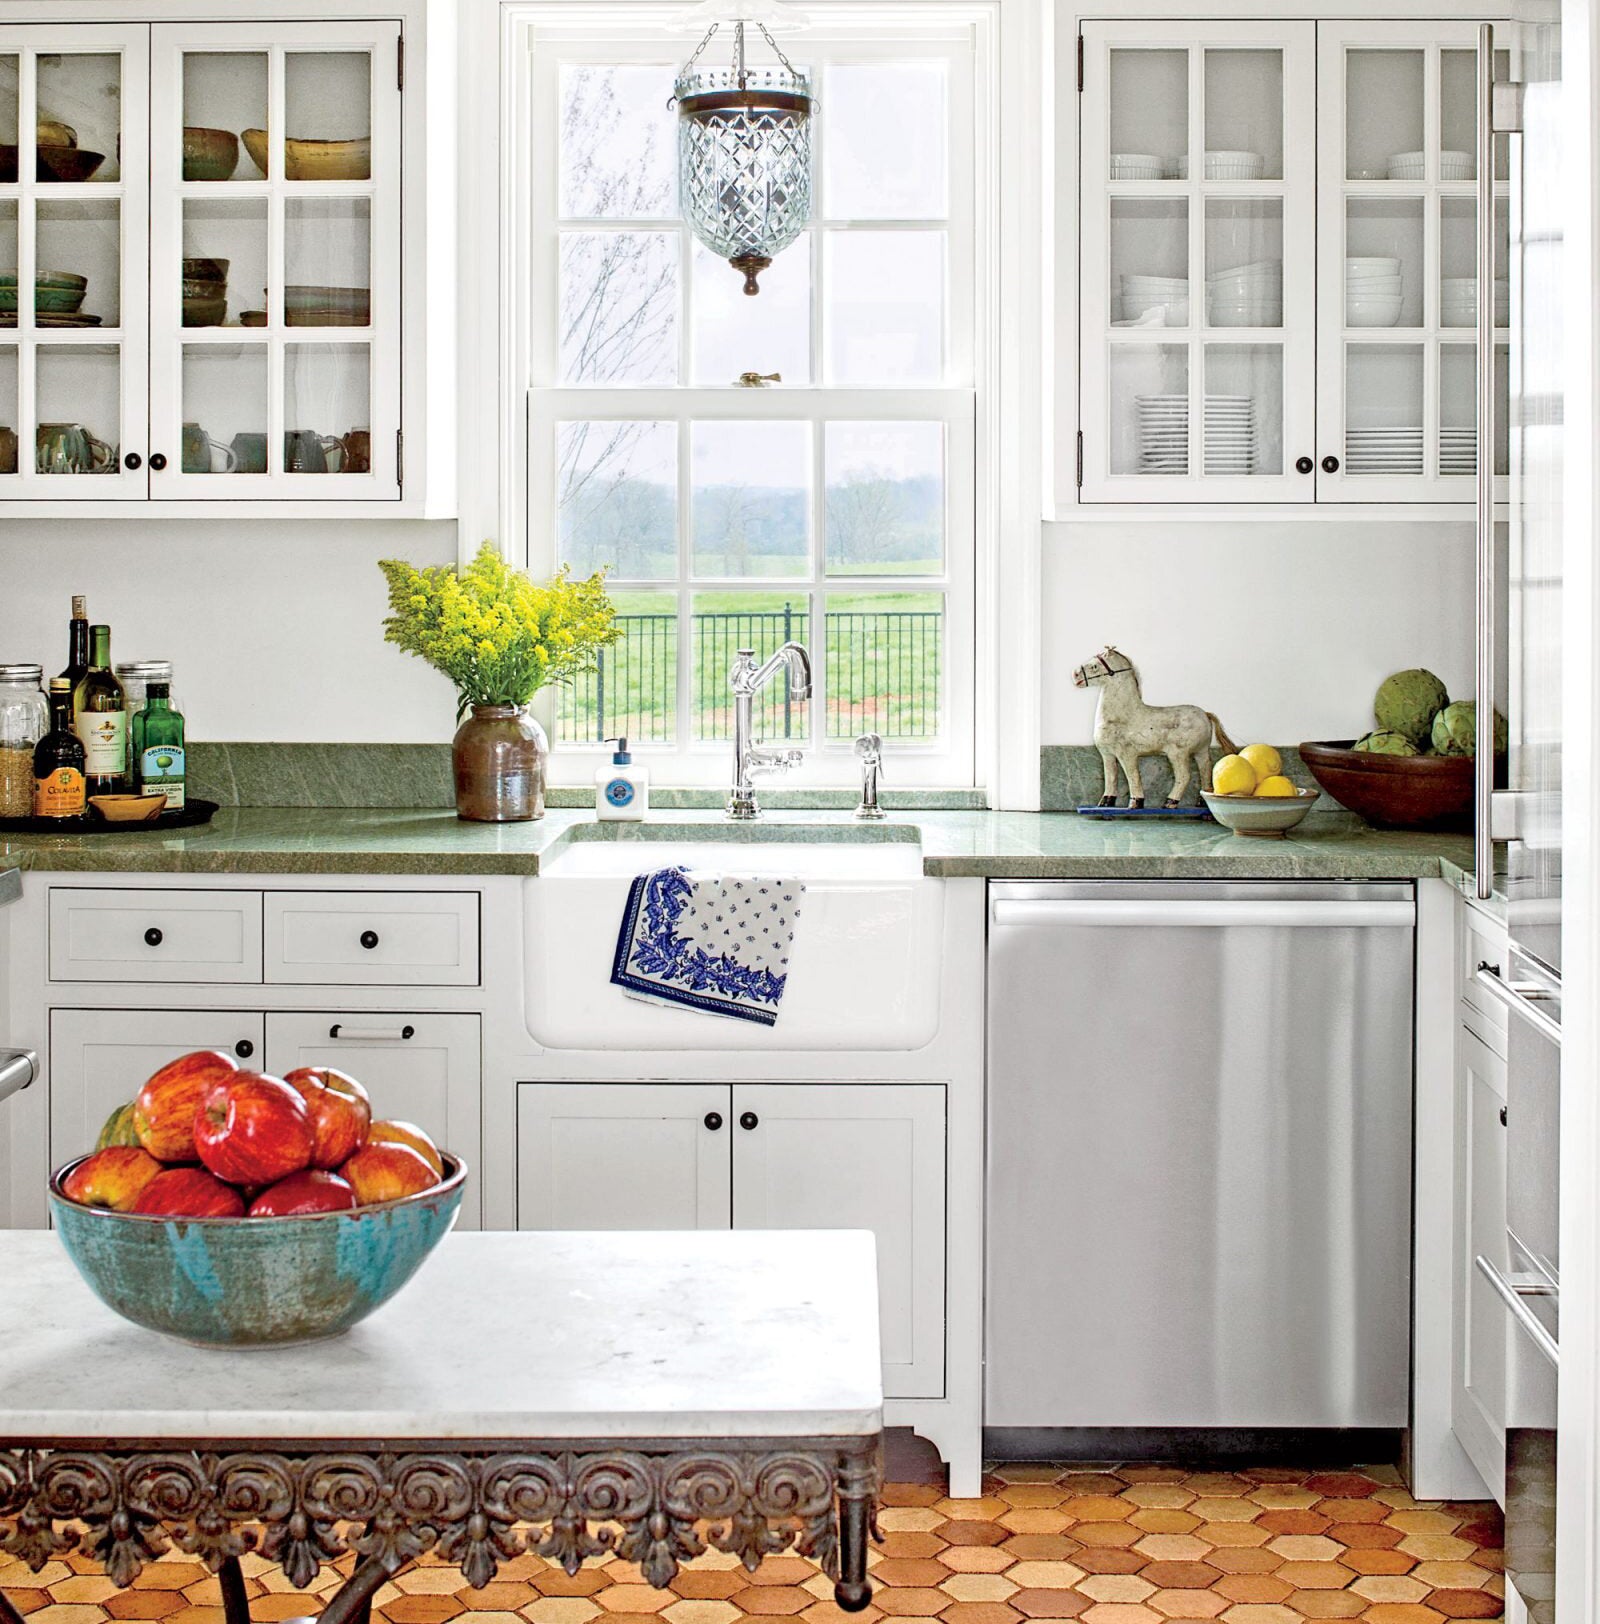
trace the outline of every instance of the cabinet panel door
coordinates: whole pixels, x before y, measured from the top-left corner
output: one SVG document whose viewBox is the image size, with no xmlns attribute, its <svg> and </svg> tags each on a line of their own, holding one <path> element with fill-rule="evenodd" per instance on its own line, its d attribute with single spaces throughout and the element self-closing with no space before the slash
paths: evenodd
<svg viewBox="0 0 1600 1624">
<path fill-rule="evenodd" d="M 734 1090 L 734 1225 L 743 1229 L 871 1229 L 877 1239 L 885 1393 L 894 1397 L 939 1397 L 944 1385 L 945 1170 L 945 1088 L 938 1084 L 739 1084 Z M 804 1264 L 803 1244 L 795 1266 Z"/>
<path fill-rule="evenodd" d="M 730 1088 L 724 1083 L 524 1083 L 518 1086 L 518 1229 L 598 1230 L 727 1228 L 730 1216 Z"/>
<path fill-rule="evenodd" d="M 218 1049 L 236 1056 L 242 1065 L 260 1064 L 263 1051 L 263 1017 L 259 1011 L 202 1011 L 96 1008 L 51 1011 L 49 1065 L 51 1161 L 53 1166 L 92 1149 L 101 1127 L 112 1110 L 132 1099 L 146 1079 L 169 1060 L 199 1049 Z"/>
</svg>

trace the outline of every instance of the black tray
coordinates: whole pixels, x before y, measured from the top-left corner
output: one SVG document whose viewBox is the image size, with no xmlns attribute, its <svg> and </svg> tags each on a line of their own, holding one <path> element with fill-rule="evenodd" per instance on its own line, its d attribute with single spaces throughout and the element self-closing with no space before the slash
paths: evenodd
<svg viewBox="0 0 1600 1624">
<path fill-rule="evenodd" d="M 132 834 L 170 830 L 199 826 L 210 823 L 220 803 L 192 797 L 182 810 L 164 812 L 155 819 L 142 822 L 112 822 L 103 818 L 91 806 L 87 820 L 81 823 L 64 823 L 61 819 L 36 817 L 0 817 L 0 834 L 64 834 L 81 835 Z"/>
</svg>

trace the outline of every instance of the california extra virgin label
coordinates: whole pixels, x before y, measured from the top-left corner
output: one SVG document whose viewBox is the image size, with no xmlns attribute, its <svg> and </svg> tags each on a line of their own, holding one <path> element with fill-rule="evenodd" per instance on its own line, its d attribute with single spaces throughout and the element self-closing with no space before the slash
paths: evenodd
<svg viewBox="0 0 1600 1624">
<path fill-rule="evenodd" d="M 83 712 L 78 715 L 76 730 L 86 754 L 85 771 L 90 776 L 124 773 L 126 766 L 126 711 Z"/>
</svg>

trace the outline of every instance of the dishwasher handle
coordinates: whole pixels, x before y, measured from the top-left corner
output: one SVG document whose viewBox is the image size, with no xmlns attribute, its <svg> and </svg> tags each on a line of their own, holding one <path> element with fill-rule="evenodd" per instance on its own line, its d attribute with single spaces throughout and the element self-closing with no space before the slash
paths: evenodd
<svg viewBox="0 0 1600 1624">
<path fill-rule="evenodd" d="M 1415 921 L 1414 904 L 1408 900 L 1251 900 L 1018 899 L 998 897 L 991 902 L 991 921 L 997 926 L 1018 925 L 1181 928 L 1186 927 L 1225 928 L 1248 926 L 1278 928 L 1306 927 L 1339 928 L 1376 926 L 1411 927 Z"/>
</svg>

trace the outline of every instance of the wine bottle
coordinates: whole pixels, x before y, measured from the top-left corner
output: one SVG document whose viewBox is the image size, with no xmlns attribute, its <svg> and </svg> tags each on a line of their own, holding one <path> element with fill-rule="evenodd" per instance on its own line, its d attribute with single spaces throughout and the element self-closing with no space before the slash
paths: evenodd
<svg viewBox="0 0 1600 1624">
<path fill-rule="evenodd" d="M 84 819 L 86 813 L 85 750 L 73 729 L 72 716 L 73 690 L 65 677 L 57 677 L 50 680 L 51 727 L 35 746 L 33 764 L 35 789 L 34 810 L 36 816 L 65 821 Z"/>
<path fill-rule="evenodd" d="M 153 679 L 147 685 L 145 706 L 132 720 L 133 755 L 140 789 L 143 793 L 165 792 L 167 811 L 181 811 L 185 804 L 186 759 L 184 716 L 171 706 L 169 682 Z"/>
<path fill-rule="evenodd" d="M 85 773 L 89 795 L 121 793 L 126 786 L 127 750 L 127 716 L 125 691 L 110 667 L 110 626 L 97 624 L 90 627 L 90 651 L 88 669 L 73 693 L 76 731 L 85 751 Z"/>
<path fill-rule="evenodd" d="M 72 616 L 69 622 L 69 657 L 67 666 L 60 675 L 66 680 L 74 693 L 88 671 L 89 641 L 89 627 L 86 611 L 86 598 L 82 595 L 73 595 L 72 600 Z"/>
</svg>

